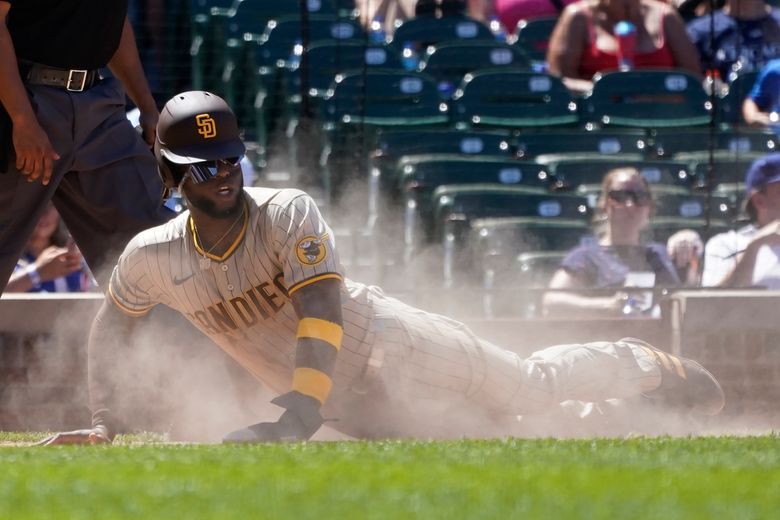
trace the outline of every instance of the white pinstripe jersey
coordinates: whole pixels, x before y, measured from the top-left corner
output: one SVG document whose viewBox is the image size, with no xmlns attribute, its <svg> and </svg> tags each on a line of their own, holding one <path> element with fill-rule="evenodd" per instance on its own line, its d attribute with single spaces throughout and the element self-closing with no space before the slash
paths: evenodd
<svg viewBox="0 0 780 520">
<path fill-rule="evenodd" d="M 207 253 L 200 248 L 187 211 L 165 224 L 139 233 L 127 246 L 112 274 L 108 291 L 115 304 L 132 317 L 144 315 L 157 304 L 164 304 L 181 313 L 194 325 L 254 375 L 278 392 L 290 391 L 294 365 L 298 320 L 288 296 L 288 291 L 325 278 L 343 278 L 343 272 L 330 230 L 312 199 L 302 191 L 290 189 L 245 188 L 245 201 L 249 210 L 239 237 L 221 258 Z M 344 323 L 344 338 L 333 375 L 334 390 L 343 389 L 361 373 L 371 350 L 366 341 L 373 311 L 364 286 L 345 279 L 342 288 L 342 308 Z M 210 258 L 209 266 L 204 265 L 204 255 Z"/>
</svg>

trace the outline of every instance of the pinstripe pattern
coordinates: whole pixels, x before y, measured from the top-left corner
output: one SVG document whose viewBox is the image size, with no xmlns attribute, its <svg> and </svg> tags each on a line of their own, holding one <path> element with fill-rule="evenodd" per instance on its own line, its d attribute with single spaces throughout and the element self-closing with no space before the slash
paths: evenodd
<svg viewBox="0 0 780 520">
<path fill-rule="evenodd" d="M 109 294 L 120 309 L 132 315 L 142 314 L 158 303 L 177 310 L 256 377 L 278 392 L 287 392 L 292 386 L 298 321 L 289 299 L 289 291 L 319 278 L 344 276 L 332 234 L 311 198 L 299 190 L 245 189 L 249 210 L 247 230 L 231 255 L 201 270 L 186 212 L 168 223 L 138 234 L 128 245 L 112 275 Z M 657 366 L 640 347 L 627 342 L 559 346 L 543 350 L 527 360 L 476 337 L 465 324 L 411 307 L 383 294 L 382 290 L 345 279 L 342 290 L 344 336 L 333 374 L 333 391 L 328 402 L 337 401 L 346 393 L 354 400 L 351 388 L 363 375 L 366 365 L 382 364 L 380 374 L 389 394 L 404 399 L 438 400 L 455 404 L 468 401 L 498 412 L 517 414 L 540 410 L 567 399 L 603 399 L 631 395 L 654 388 L 661 381 Z M 382 363 L 368 363 L 379 355 Z"/>
</svg>

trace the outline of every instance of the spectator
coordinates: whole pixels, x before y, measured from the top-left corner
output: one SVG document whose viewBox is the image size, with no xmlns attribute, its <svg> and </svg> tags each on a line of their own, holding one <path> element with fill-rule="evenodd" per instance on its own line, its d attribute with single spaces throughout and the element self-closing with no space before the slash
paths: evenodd
<svg viewBox="0 0 780 520">
<path fill-rule="evenodd" d="M 553 17 L 559 16 L 565 6 L 578 0 L 469 0 L 469 13 L 472 17 L 482 21 L 488 21 L 497 17 L 507 34 L 515 33 L 517 25 L 520 20 L 527 20 L 536 18 Z"/>
<path fill-rule="evenodd" d="M 720 78 L 725 81 L 733 70 L 746 71 L 758 70 L 773 58 L 780 58 L 780 10 L 766 4 L 764 0 L 726 0 L 724 7 L 695 19 L 688 24 L 688 35 L 698 50 L 702 66 L 704 71 L 717 70 Z"/>
<path fill-rule="evenodd" d="M 616 288 L 632 285 L 636 287 L 679 286 L 681 282 L 671 256 L 663 244 L 642 242 L 641 233 L 649 221 L 653 208 L 653 201 L 648 183 L 635 168 L 615 168 L 605 175 L 597 208 L 596 222 L 603 227 L 597 242 L 578 246 L 567 255 L 549 283 L 549 288 L 561 290 L 599 289 Z M 604 296 L 583 295 L 560 291 L 549 291 L 543 299 L 545 314 L 576 314 L 584 316 L 615 316 L 634 313 L 634 309 L 626 309 L 631 304 L 630 295 L 622 291 Z M 695 249 L 695 237 L 676 236 L 672 243 L 675 248 Z"/>
<path fill-rule="evenodd" d="M 634 66 L 638 68 L 683 68 L 699 76 L 700 66 L 696 51 L 687 36 L 682 20 L 675 10 L 667 4 L 653 0 L 580 0 L 565 8 L 551 36 L 547 56 L 549 71 L 553 74 L 561 77 L 569 89 L 578 93 L 584 93 L 592 89 L 592 77 L 597 72 L 618 69 L 618 41 L 613 31 L 617 22 L 630 21 L 637 29 Z"/>
<path fill-rule="evenodd" d="M 49 204 L 39 219 L 28 241 L 24 251 L 6 287 L 7 292 L 78 292 L 86 290 L 87 276 L 82 270 L 83 258 L 75 246 L 61 221 L 60 217 L 53 205 Z"/>
<path fill-rule="evenodd" d="M 743 102 L 742 107 L 742 112 L 745 122 L 752 126 L 779 128 L 778 114 L 780 114 L 780 59 L 772 59 L 761 70 L 752 89 Z"/>
<path fill-rule="evenodd" d="M 706 246 L 702 285 L 707 286 L 736 287 L 753 286 L 761 286 L 772 289 L 780 289 L 780 206 L 780 153 L 775 153 L 753 161 L 746 175 L 745 186 L 746 194 L 745 209 L 751 221 L 748 226 L 716 235 L 709 240 Z"/>
</svg>

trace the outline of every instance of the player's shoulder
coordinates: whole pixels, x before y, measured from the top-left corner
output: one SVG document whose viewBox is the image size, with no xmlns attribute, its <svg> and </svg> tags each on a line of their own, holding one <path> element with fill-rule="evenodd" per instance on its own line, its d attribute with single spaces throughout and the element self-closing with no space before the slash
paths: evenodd
<svg viewBox="0 0 780 520">
<path fill-rule="evenodd" d="M 130 240 L 125 249 L 125 256 L 141 251 L 147 251 L 151 249 L 157 249 L 160 245 L 170 244 L 184 238 L 186 233 L 186 224 L 189 217 L 189 212 L 185 211 L 172 219 L 165 223 L 142 231 L 137 234 Z"/>
<path fill-rule="evenodd" d="M 275 189 L 267 188 L 252 187 L 250 188 L 245 188 L 245 191 L 252 202 L 258 207 L 268 207 L 285 208 L 299 203 L 304 200 L 306 204 L 314 202 L 310 195 L 300 189 L 290 188 Z"/>
</svg>

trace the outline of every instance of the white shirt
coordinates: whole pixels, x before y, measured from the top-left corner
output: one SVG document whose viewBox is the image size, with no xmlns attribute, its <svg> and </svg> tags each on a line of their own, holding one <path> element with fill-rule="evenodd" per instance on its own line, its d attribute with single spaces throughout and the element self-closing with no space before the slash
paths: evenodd
<svg viewBox="0 0 780 520">
<path fill-rule="evenodd" d="M 735 269 L 738 255 L 744 251 L 760 229 L 751 224 L 735 231 L 733 230 L 716 235 L 708 241 L 705 250 L 704 269 L 702 279 L 702 285 L 706 287 L 717 286 Z M 758 250 L 752 280 L 752 284 L 772 289 L 780 289 L 780 250 L 764 246 Z"/>
</svg>

